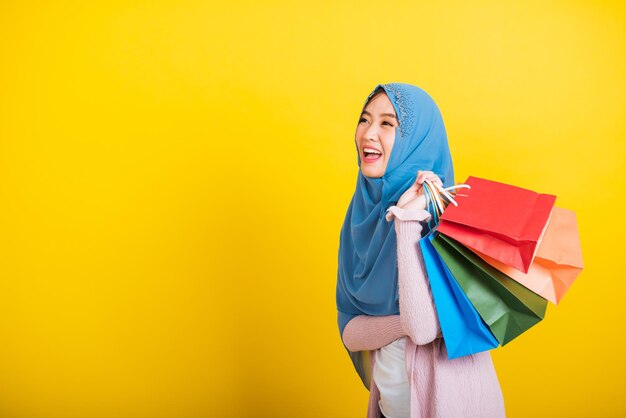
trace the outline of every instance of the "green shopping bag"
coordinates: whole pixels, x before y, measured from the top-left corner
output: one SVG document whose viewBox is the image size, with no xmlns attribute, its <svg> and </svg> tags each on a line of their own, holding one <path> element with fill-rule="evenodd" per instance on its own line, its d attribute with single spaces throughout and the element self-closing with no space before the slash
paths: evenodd
<svg viewBox="0 0 626 418">
<path fill-rule="evenodd" d="M 506 344 L 543 319 L 547 306 L 547 300 L 536 294 L 488 264 L 474 253 L 453 239 L 438 232 L 431 242 L 462 289 L 501 345 Z"/>
</svg>

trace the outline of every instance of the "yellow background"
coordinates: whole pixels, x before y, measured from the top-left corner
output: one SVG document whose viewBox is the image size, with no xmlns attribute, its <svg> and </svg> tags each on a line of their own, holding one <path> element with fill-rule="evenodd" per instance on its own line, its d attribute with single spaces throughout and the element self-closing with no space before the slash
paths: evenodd
<svg viewBox="0 0 626 418">
<path fill-rule="evenodd" d="M 623 398 L 625 366 L 623 245 L 626 166 L 626 6 L 618 1 L 404 2 L 175 1 L 3 2 L 0 8 L 0 229 L 0 417 L 364 417 L 368 396 L 340 342 L 336 320 L 335 291 L 339 232 L 355 183 L 358 169 L 353 140 L 358 113 L 367 94 L 379 82 L 403 81 L 421 86 L 437 101 L 443 113 L 459 183 L 471 174 L 558 195 L 557 204 L 577 212 L 586 268 L 558 307 L 550 306 L 546 319 L 513 342 L 492 352 L 510 417 L 547 416 L 618 416 L 626 413 Z"/>
</svg>

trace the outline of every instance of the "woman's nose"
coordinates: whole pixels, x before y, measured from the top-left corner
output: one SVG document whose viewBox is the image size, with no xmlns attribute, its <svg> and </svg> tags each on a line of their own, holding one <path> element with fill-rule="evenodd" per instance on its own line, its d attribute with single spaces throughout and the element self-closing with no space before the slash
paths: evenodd
<svg viewBox="0 0 626 418">
<path fill-rule="evenodd" d="M 367 129 L 365 133 L 365 138 L 368 139 L 377 139 L 378 135 L 378 131 L 377 128 L 375 124 L 371 124 Z"/>
</svg>

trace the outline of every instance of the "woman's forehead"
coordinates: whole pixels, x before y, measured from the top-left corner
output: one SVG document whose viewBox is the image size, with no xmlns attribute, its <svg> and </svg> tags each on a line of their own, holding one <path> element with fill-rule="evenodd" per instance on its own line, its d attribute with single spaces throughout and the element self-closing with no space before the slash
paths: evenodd
<svg viewBox="0 0 626 418">
<path fill-rule="evenodd" d="M 365 106 L 362 112 L 371 116 L 373 114 L 380 116 L 388 116 L 393 117 L 397 119 L 396 113 L 392 103 L 388 96 L 385 93 L 381 93 L 372 98 Z"/>
</svg>

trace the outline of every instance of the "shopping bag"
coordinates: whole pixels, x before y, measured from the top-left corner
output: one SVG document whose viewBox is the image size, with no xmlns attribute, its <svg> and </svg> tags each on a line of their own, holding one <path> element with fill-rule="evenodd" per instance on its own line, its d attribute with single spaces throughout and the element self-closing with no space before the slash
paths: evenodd
<svg viewBox="0 0 626 418">
<path fill-rule="evenodd" d="M 465 183 L 472 188 L 455 195 L 455 199 L 458 205 L 448 205 L 440 219 L 438 231 L 456 240 L 465 246 L 476 250 L 520 271 L 527 273 L 536 252 L 538 244 L 546 226 L 556 198 L 554 195 L 542 194 L 515 186 L 470 176 Z"/>
<path fill-rule="evenodd" d="M 544 318 L 547 305 L 547 300 L 534 293 L 488 264 L 475 254 L 454 240 L 438 232 L 432 241 L 434 247 L 467 297 L 485 322 L 501 345 L 505 345 Z"/>
<path fill-rule="evenodd" d="M 443 264 L 432 243 L 434 233 L 432 232 L 419 241 L 421 252 L 433 297 L 449 359 L 460 357 L 492 349 L 498 346 L 498 342 L 458 284 L 447 267 Z"/>
<path fill-rule="evenodd" d="M 469 248 L 489 264 L 534 292 L 557 305 L 583 268 L 583 262 L 575 212 L 555 206 L 545 233 L 539 244 L 535 258 L 526 274 L 519 271 L 485 254 Z"/>
</svg>

